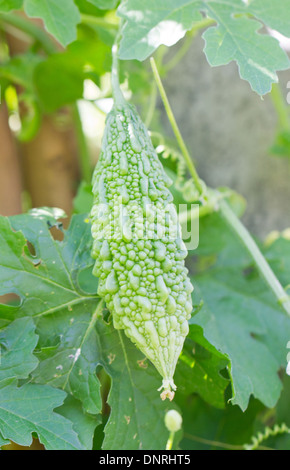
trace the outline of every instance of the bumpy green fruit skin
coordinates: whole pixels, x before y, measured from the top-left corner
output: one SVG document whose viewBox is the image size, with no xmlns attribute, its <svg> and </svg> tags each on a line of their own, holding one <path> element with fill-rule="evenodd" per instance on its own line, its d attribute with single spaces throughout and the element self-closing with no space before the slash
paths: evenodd
<svg viewBox="0 0 290 470">
<path fill-rule="evenodd" d="M 93 272 L 99 279 L 98 293 L 105 301 L 112 315 L 115 328 L 124 330 L 127 335 L 155 366 L 163 378 L 161 398 L 173 398 L 176 387 L 173 378 L 177 361 L 188 333 L 188 323 L 192 310 L 191 292 L 193 290 L 184 261 L 188 253 L 181 237 L 181 231 L 169 187 L 171 183 L 158 159 L 147 131 L 135 108 L 128 104 L 115 106 L 107 117 L 100 158 L 95 169 L 93 180 L 94 203 L 91 211 L 93 246 L 92 255 L 96 262 Z"/>
</svg>

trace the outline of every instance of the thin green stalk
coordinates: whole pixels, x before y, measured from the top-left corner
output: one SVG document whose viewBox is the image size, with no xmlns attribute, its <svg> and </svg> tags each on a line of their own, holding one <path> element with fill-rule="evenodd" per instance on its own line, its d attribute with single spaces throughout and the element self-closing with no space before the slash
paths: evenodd
<svg viewBox="0 0 290 470">
<path fill-rule="evenodd" d="M 199 21 L 200 22 L 195 23 L 191 31 L 192 34 L 195 34 L 202 29 L 206 28 L 215 24 L 216 24 L 216 20 L 215 20 L 211 18 L 205 18 Z"/>
<path fill-rule="evenodd" d="M 165 75 L 171 70 L 178 65 L 178 64 L 186 54 L 188 51 L 192 43 L 193 38 L 195 37 L 196 33 L 194 34 L 190 31 L 186 36 L 184 41 L 182 45 L 178 50 L 175 55 L 162 66 L 162 75 Z"/>
<path fill-rule="evenodd" d="M 278 116 L 279 122 L 280 127 L 283 129 L 290 129 L 290 115 L 288 106 L 286 105 L 285 98 L 284 98 L 279 84 L 273 84 L 271 93 L 270 95 L 274 106 Z"/>
<path fill-rule="evenodd" d="M 18 14 L 8 14 L 0 13 L 0 24 L 5 30 L 5 24 L 12 26 L 22 31 L 32 37 L 36 40 L 41 44 L 43 49 L 48 55 L 56 52 L 57 50 L 56 44 L 53 41 L 45 32 L 34 23 L 28 20 L 24 17 Z"/>
<path fill-rule="evenodd" d="M 169 120 L 176 138 L 189 170 L 192 177 L 195 185 L 200 195 L 202 195 L 204 189 L 191 158 L 180 132 L 173 113 L 164 88 L 154 59 L 151 56 L 150 61 L 153 72 L 154 77 L 162 99 Z"/>
<path fill-rule="evenodd" d="M 244 225 L 240 221 L 229 206 L 225 201 L 221 201 L 219 204 L 220 211 L 223 217 L 234 231 L 249 252 L 261 274 L 277 298 L 279 303 L 290 317 L 290 299 L 269 265 L 256 243 Z"/>
<path fill-rule="evenodd" d="M 274 294 L 277 299 L 279 304 L 283 307 L 285 312 L 290 316 L 290 299 L 261 252 L 256 243 L 248 231 L 229 206 L 226 201 L 222 200 L 219 203 L 218 207 L 222 215 L 228 224 L 243 244 L 253 259 L 259 271 Z M 176 122 L 157 69 L 154 59 L 150 58 L 154 76 L 164 104 L 167 115 L 183 155 L 188 167 L 188 169 L 195 183 L 197 189 L 202 196 L 203 188 L 193 162 L 191 158 Z M 207 194 L 211 204 L 213 195 L 208 191 Z"/>
<path fill-rule="evenodd" d="M 172 450 L 174 440 L 175 432 L 170 432 L 169 438 L 166 445 L 166 450 Z"/>
<path fill-rule="evenodd" d="M 256 450 L 261 449 L 261 444 L 270 437 L 275 437 L 278 435 L 285 434 L 289 434 L 290 430 L 284 422 L 280 425 L 276 424 L 273 428 L 267 427 L 265 428 L 264 432 L 260 432 L 255 436 L 252 437 L 252 441 L 251 444 L 246 444 L 243 446 L 245 450 Z"/>
<path fill-rule="evenodd" d="M 199 436 L 192 435 L 188 433 L 184 433 L 184 437 L 187 439 L 205 444 L 209 446 L 219 447 L 230 450 L 244 450 L 243 446 L 237 445 L 233 445 L 217 441 L 207 439 L 199 437 Z"/>
<path fill-rule="evenodd" d="M 113 22 L 103 17 L 99 17 L 91 15 L 85 14 L 81 14 L 81 22 L 86 24 L 98 26 L 108 29 L 118 30 L 119 26 L 118 23 Z"/>
<path fill-rule="evenodd" d="M 185 55 L 188 51 L 192 43 L 192 41 L 200 30 L 212 25 L 216 23 L 215 21 L 209 18 L 206 18 L 195 24 L 193 28 L 187 34 L 185 40 L 174 56 L 166 63 L 162 66 L 162 74 L 167 74 L 170 70 L 176 66 Z"/>
<path fill-rule="evenodd" d="M 120 31 L 116 38 L 115 42 L 112 49 L 112 68 L 111 77 L 113 96 L 115 104 L 123 104 L 125 103 L 125 99 L 123 95 L 122 91 L 120 87 L 119 76 L 119 60 L 118 56 L 119 52 L 119 45 L 121 37 Z"/>
</svg>

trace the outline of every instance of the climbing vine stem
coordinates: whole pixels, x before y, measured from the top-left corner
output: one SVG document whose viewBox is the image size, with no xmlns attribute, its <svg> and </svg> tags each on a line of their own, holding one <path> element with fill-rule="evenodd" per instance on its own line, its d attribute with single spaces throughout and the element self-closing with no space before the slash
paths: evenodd
<svg viewBox="0 0 290 470">
<path fill-rule="evenodd" d="M 162 99 L 167 115 L 180 148 L 185 160 L 196 187 L 200 195 L 203 193 L 203 186 L 201 181 L 198 175 L 193 162 L 184 141 L 180 132 L 177 124 L 171 107 L 161 80 L 154 58 L 150 58 L 150 61 L 156 83 Z"/>
<path fill-rule="evenodd" d="M 253 238 L 244 225 L 240 221 L 226 202 L 224 200 L 219 203 L 219 208 L 222 215 L 227 222 L 231 227 L 247 249 L 255 262 L 261 274 L 275 295 L 279 303 L 290 317 L 290 299 L 285 290 L 275 275 Z"/>
<path fill-rule="evenodd" d="M 290 316 L 290 299 L 268 263 L 251 235 L 246 228 L 241 222 L 225 200 L 221 198 L 217 207 L 223 217 L 228 224 L 243 244 L 253 259 L 259 271 L 272 291 L 285 312 Z M 199 177 L 194 164 L 182 136 L 175 119 L 158 71 L 154 58 L 150 59 L 153 74 L 171 126 L 192 178 L 200 197 L 205 193 L 207 194 L 208 202 L 211 203 L 211 194 L 215 193 L 205 189 Z"/>
<path fill-rule="evenodd" d="M 281 129 L 285 130 L 289 130 L 290 128 L 290 116 L 288 107 L 285 99 L 281 90 L 280 85 L 275 83 L 272 87 L 272 90 L 270 95 L 274 106 L 277 113 L 279 125 Z"/>
<path fill-rule="evenodd" d="M 174 439 L 175 434 L 174 432 L 170 432 L 169 438 L 166 445 L 166 450 L 172 450 Z"/>
<path fill-rule="evenodd" d="M 270 437 L 275 437 L 282 434 L 290 434 L 290 430 L 286 424 L 282 423 L 283 424 L 276 424 L 273 428 L 267 427 L 265 428 L 264 432 L 260 432 L 256 435 L 252 437 L 252 442 L 249 444 L 245 444 L 244 447 L 245 450 L 256 450 L 259 448 L 261 448 L 261 444 Z"/>
<path fill-rule="evenodd" d="M 120 86 L 119 75 L 119 45 L 121 37 L 121 26 L 120 24 L 120 29 L 118 34 L 116 37 L 114 44 L 112 48 L 112 64 L 111 79 L 113 96 L 115 104 L 123 104 L 125 100 Z"/>
<path fill-rule="evenodd" d="M 24 16 L 13 13 L 0 13 L 0 29 L 7 30 L 9 31 L 8 27 L 16 28 L 35 40 L 40 44 L 45 52 L 49 55 L 54 53 L 58 50 L 56 45 L 52 38 L 48 35 L 36 24 Z"/>
</svg>

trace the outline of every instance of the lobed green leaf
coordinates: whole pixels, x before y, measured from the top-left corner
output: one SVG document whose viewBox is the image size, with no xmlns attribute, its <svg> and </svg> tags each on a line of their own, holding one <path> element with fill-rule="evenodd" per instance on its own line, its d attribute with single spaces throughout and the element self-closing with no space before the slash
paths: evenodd
<svg viewBox="0 0 290 470">
<path fill-rule="evenodd" d="M 173 0 L 156 2 L 150 0 L 145 3 L 140 0 L 125 0 L 118 9 L 118 13 L 125 21 L 120 49 L 120 59 L 133 59 L 144 60 L 162 44 L 169 46 L 173 45 L 184 36 L 186 32 L 195 27 L 203 26 L 202 13 L 216 22 L 216 26 L 208 28 L 203 35 L 206 43 L 204 51 L 209 62 L 213 66 L 225 65 L 232 61 L 237 61 L 241 77 L 249 82 L 253 90 L 262 96 L 271 90 L 272 83 L 278 82 L 277 71 L 289 68 L 290 62 L 285 52 L 281 49 L 277 40 L 266 34 L 262 34 L 258 32 L 262 27 L 262 22 L 267 26 L 276 30 L 289 37 L 290 7 L 290 1 L 286 0 L 274 6 L 272 0 L 255 0 L 248 2 L 241 0 L 233 0 L 229 1 L 219 0 L 204 1 L 200 0 L 182 1 Z"/>
<path fill-rule="evenodd" d="M 24 8 L 27 15 L 33 18 L 41 18 L 44 22 L 46 29 L 51 34 L 59 41 L 61 45 L 65 46 L 76 39 L 77 35 L 77 24 L 80 23 L 80 14 L 78 9 L 72 0 L 63 0 L 60 2 L 57 0 L 43 0 L 40 2 L 37 0 L 24 0 Z"/>
<path fill-rule="evenodd" d="M 253 267 L 247 253 L 218 215 L 213 215 L 202 221 L 200 239 L 201 243 L 199 248 L 195 254 L 199 255 L 195 267 L 197 271 L 193 276 L 196 288 L 195 298 L 197 302 L 200 297 L 203 301 L 203 307 L 192 320 L 192 324 L 201 326 L 205 337 L 216 349 L 226 355 L 230 361 L 229 371 L 231 376 L 233 393 L 232 403 L 237 404 L 244 410 L 247 408 L 250 396 L 253 395 L 268 407 L 274 407 L 278 400 L 282 389 L 282 384 L 278 376 L 279 367 L 286 367 L 286 345 L 290 335 L 290 320 L 275 301 L 264 282 L 259 276 Z M 288 242 L 287 253 L 290 248 Z M 277 276 L 282 277 L 280 271 Z"/>
</svg>

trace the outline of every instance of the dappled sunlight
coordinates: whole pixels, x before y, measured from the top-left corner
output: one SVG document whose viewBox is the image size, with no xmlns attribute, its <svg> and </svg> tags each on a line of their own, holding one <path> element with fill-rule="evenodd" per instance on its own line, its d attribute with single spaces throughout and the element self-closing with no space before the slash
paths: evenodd
<svg viewBox="0 0 290 470">
<path fill-rule="evenodd" d="M 155 27 L 150 31 L 147 37 L 141 41 L 146 42 L 150 45 L 163 44 L 169 47 L 171 46 L 184 37 L 186 31 L 180 23 L 176 21 L 172 20 L 163 20 Z"/>
</svg>

